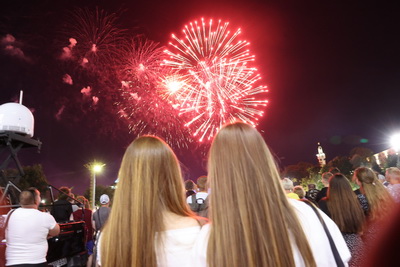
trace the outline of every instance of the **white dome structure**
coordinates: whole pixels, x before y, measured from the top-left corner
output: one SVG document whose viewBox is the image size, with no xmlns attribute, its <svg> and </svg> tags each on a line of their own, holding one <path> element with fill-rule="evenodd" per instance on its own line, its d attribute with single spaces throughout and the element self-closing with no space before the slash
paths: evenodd
<svg viewBox="0 0 400 267">
<path fill-rule="evenodd" d="M 21 104 L 17 103 L 7 103 L 0 105 L 0 132 L 13 132 L 25 135 L 32 137 L 34 133 L 34 118 L 32 112 L 28 108 Z"/>
</svg>

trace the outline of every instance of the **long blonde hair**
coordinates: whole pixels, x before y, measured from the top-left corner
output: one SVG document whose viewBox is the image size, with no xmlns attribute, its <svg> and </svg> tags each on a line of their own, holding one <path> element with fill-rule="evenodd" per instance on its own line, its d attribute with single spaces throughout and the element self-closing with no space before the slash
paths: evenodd
<svg viewBox="0 0 400 267">
<path fill-rule="evenodd" d="M 102 266 L 110 267 L 123 266 L 151 267 L 157 265 L 155 236 L 164 230 L 163 211 L 169 211 L 182 216 L 193 216 L 185 200 L 183 182 L 178 161 L 173 152 L 167 144 L 159 138 L 151 136 L 138 137 L 127 149 L 122 161 L 119 173 L 119 180 L 115 194 L 111 212 L 102 234 L 101 251 Z"/>
<path fill-rule="evenodd" d="M 360 190 L 365 196 L 368 202 L 369 208 L 368 215 L 368 219 L 372 221 L 380 219 L 389 214 L 394 202 L 392 198 L 386 189 L 378 179 L 374 172 L 370 169 L 365 167 L 360 167 L 355 170 L 353 178 L 360 182 Z"/>
<path fill-rule="evenodd" d="M 279 175 L 272 155 L 260 134 L 252 126 L 242 123 L 235 123 L 223 127 L 216 136 L 211 147 L 209 161 L 209 175 L 211 191 L 210 204 L 210 217 L 212 224 L 208 246 L 207 257 L 209 266 L 228 266 L 232 267 L 251 266 L 295 266 L 290 237 L 292 237 L 303 258 L 306 266 L 316 266 L 309 244 L 297 217 L 281 187 Z"/>
</svg>

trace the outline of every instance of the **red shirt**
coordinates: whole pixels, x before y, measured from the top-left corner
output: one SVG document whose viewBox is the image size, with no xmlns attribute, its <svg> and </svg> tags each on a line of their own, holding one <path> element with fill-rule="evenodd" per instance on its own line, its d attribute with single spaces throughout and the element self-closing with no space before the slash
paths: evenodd
<svg viewBox="0 0 400 267">
<path fill-rule="evenodd" d="M 83 221 L 85 222 L 86 234 L 86 242 L 93 240 L 93 234 L 92 217 L 92 211 L 88 209 L 84 209 L 84 213 L 81 208 L 73 212 L 73 217 L 75 221 Z"/>
</svg>

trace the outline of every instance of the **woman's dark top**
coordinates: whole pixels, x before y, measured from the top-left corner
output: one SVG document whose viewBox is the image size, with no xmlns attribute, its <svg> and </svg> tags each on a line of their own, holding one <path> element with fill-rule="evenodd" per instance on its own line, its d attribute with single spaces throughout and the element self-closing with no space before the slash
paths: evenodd
<svg viewBox="0 0 400 267">
<path fill-rule="evenodd" d="M 73 211 L 72 209 L 72 205 L 69 201 L 65 200 L 58 200 L 56 201 L 55 201 L 51 211 L 51 215 L 55 218 L 56 222 L 68 222 L 70 219 L 70 215 L 71 215 Z"/>
<path fill-rule="evenodd" d="M 352 256 L 352 257 L 349 263 L 349 266 L 353 267 L 354 266 L 360 266 L 361 263 L 364 257 L 363 252 L 364 254 L 364 243 L 361 237 L 358 233 L 343 233 L 342 231 L 342 234 Z M 327 197 L 321 199 L 318 203 L 320 209 L 331 218 L 331 215 L 328 208 L 327 203 Z"/>
</svg>

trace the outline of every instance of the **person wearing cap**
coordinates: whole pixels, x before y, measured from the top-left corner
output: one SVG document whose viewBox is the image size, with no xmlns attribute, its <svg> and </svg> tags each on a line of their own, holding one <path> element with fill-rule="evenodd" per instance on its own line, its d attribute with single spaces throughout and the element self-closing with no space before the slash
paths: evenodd
<svg viewBox="0 0 400 267">
<path fill-rule="evenodd" d="M 110 199 L 108 195 L 106 194 L 104 194 L 100 196 L 100 202 L 101 206 L 93 215 L 93 219 L 95 230 L 100 231 L 106 222 L 111 210 L 109 206 L 110 204 Z"/>
</svg>

